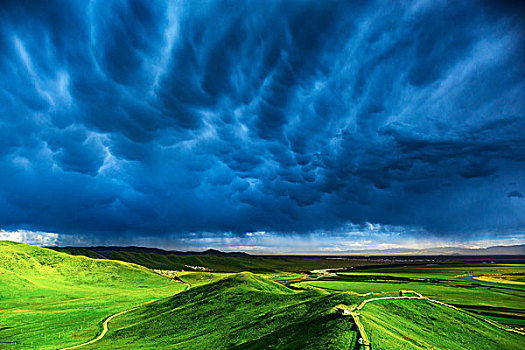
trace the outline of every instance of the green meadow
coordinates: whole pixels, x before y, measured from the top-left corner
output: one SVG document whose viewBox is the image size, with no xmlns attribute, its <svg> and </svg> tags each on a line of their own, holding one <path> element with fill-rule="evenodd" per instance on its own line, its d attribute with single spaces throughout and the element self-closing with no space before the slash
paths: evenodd
<svg viewBox="0 0 525 350">
<path fill-rule="evenodd" d="M 363 337 L 371 340 L 372 349 L 523 349 L 525 316 L 525 293 L 521 281 L 525 265 L 504 263 L 484 264 L 461 263 L 420 266 L 373 267 L 373 261 L 334 260 L 319 258 L 306 258 L 231 256 L 178 256 L 180 267 L 169 279 L 154 272 L 153 268 L 166 269 L 166 259 L 176 259 L 161 254 L 128 252 L 98 252 L 92 257 L 8 242 L 0 242 L 0 349 L 61 349 L 74 346 L 80 349 L 369 349 L 359 344 Z M 328 276 L 308 273 L 312 267 L 327 268 L 331 263 L 349 270 Z M 372 300 L 355 313 L 362 330 L 352 316 L 339 315 L 334 306 L 351 310 L 365 300 Z M 493 283 L 459 278 L 466 275 L 485 275 Z M 414 291 L 437 302 L 418 297 L 416 293 L 404 293 L 409 299 L 399 299 L 400 290 Z M 188 265 L 204 267 L 210 271 L 188 271 Z M 141 266 L 146 256 L 149 263 Z"/>
<path fill-rule="evenodd" d="M 499 329 L 483 321 L 448 307 L 420 300 L 385 300 L 368 303 L 362 311 L 362 321 L 369 334 L 374 350 L 409 349 L 457 349 L 472 350 L 481 349 L 485 350 L 514 349 L 523 348 L 524 336 Z"/>
<path fill-rule="evenodd" d="M 350 303 L 358 301 L 355 297 L 348 295 L 331 295 L 320 292 L 297 293 L 266 278 L 247 272 L 228 276 L 219 280 L 192 288 L 188 291 L 145 306 L 119 317 L 113 325 L 113 330 L 98 344 L 88 348 L 100 348 L 123 349 L 135 348 L 148 349 L 162 348 L 179 349 L 256 349 L 269 347 L 295 349 L 340 349 L 347 348 L 356 342 L 357 334 L 350 319 L 341 319 L 332 311 L 332 306 L 342 302 Z"/>
<path fill-rule="evenodd" d="M 111 315 L 135 306 L 175 294 L 185 289 L 183 284 L 171 281 L 156 274 L 150 270 L 138 265 L 117 261 L 91 259 L 81 256 L 73 256 L 47 249 L 8 242 L 0 242 L 0 349 L 54 349 L 78 344 L 91 339 L 99 332 L 101 321 Z"/>
<path fill-rule="evenodd" d="M 494 284 L 476 280 L 463 280 L 460 276 L 469 275 L 489 275 L 497 273 L 508 274 L 522 274 L 525 270 L 525 264 L 487 264 L 473 265 L 465 264 L 461 266 L 433 266 L 415 267 L 416 266 L 369 269 L 359 272 L 342 272 L 335 278 L 304 282 L 293 284 L 299 288 L 318 288 L 333 292 L 347 292 L 359 294 L 372 293 L 376 297 L 385 292 L 395 292 L 401 290 L 414 290 L 427 297 L 448 303 L 491 319 L 511 325 L 519 326 L 525 324 L 525 290 L 523 285 L 507 283 Z"/>
<path fill-rule="evenodd" d="M 462 282 L 457 276 L 473 275 L 510 274 L 525 273 L 525 264 L 515 263 L 504 263 L 478 264 L 464 263 L 466 264 L 442 265 L 431 264 L 424 266 L 386 267 L 376 268 L 372 268 L 361 271 L 351 272 L 342 272 L 338 274 L 341 276 L 354 276 L 379 277 L 384 276 L 425 280 L 437 279 L 438 280 L 448 280 L 456 282 Z M 525 285 L 521 286 L 525 289 Z"/>
</svg>

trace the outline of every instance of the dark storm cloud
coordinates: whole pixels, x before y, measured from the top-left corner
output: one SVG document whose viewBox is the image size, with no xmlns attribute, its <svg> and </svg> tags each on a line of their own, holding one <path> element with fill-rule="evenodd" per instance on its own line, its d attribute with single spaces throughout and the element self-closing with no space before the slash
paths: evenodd
<svg viewBox="0 0 525 350">
<path fill-rule="evenodd" d="M 520 192 L 515 190 L 510 192 L 507 195 L 507 197 L 513 197 L 520 198 L 524 198 L 524 195 Z"/>
<path fill-rule="evenodd" d="M 98 235 L 222 232 L 242 233 L 260 231 L 288 232 L 336 231 L 348 224 L 372 223 L 421 228 L 421 232 L 462 234 L 484 230 L 505 231 L 525 228 L 525 202 L 515 200 L 525 189 L 525 88 L 523 7 L 513 5 L 497 6 L 492 2 L 381 2 L 271 1 L 263 2 L 215 1 L 168 2 L 121 1 L 5 2 L 0 7 L 0 227 Z"/>
</svg>

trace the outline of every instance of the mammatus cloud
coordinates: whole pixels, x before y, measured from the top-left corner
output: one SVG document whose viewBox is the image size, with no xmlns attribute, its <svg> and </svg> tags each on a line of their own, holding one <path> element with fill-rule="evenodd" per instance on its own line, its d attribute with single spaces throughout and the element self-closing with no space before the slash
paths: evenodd
<svg viewBox="0 0 525 350">
<path fill-rule="evenodd" d="M 509 197 L 524 198 L 524 195 L 520 192 L 516 190 L 512 191 L 507 193 L 507 197 Z"/>
<path fill-rule="evenodd" d="M 468 235 L 487 230 L 503 232 L 525 228 L 525 202 L 519 199 L 525 188 L 525 88 L 523 7 L 515 5 L 496 6 L 489 2 L 352 2 L 292 1 L 258 2 L 66 1 L 3 1 L 0 10 L 0 227 L 83 235 L 98 239 L 140 235 L 185 237 L 190 233 L 212 232 L 218 237 L 264 231 L 282 234 L 338 231 L 347 224 L 364 225 L 369 222 L 390 226 L 419 228 L 413 235 Z"/>
</svg>

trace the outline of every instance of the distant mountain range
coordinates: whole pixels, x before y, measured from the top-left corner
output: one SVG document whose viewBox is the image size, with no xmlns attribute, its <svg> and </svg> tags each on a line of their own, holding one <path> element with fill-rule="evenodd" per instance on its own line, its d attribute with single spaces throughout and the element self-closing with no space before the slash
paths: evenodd
<svg viewBox="0 0 525 350">
<path fill-rule="evenodd" d="M 470 248 L 448 247 L 441 247 L 422 249 L 418 249 L 400 248 L 380 250 L 367 250 L 365 251 L 351 250 L 343 252 L 337 255 L 380 255 L 384 256 L 399 255 L 405 255 L 409 256 L 416 255 L 423 256 L 450 255 L 473 256 L 502 255 L 521 255 L 525 256 L 525 245 L 502 246 L 496 246 L 485 248 Z"/>
<path fill-rule="evenodd" d="M 251 255 L 243 252 L 224 252 L 217 250 L 213 249 L 209 249 L 205 251 L 188 251 L 166 250 L 158 248 L 143 247 L 133 246 L 105 246 L 83 247 L 76 247 L 69 246 L 65 247 L 48 247 L 48 248 L 57 250 L 81 248 L 92 251 L 97 252 L 108 251 L 123 252 L 146 253 L 150 253 L 164 255 L 169 255 L 173 254 L 178 255 L 208 255 L 219 256 L 240 257 L 238 256 L 247 257 Z"/>
<path fill-rule="evenodd" d="M 496 246 L 485 248 L 440 247 L 423 249 L 417 249 L 403 248 L 367 250 L 351 250 L 335 253 L 322 254 L 322 256 L 366 256 L 370 255 L 379 256 L 437 256 L 441 255 L 448 256 L 452 256 L 456 255 L 463 256 L 511 255 L 516 256 L 525 256 L 525 244 L 520 245 L 504 246 Z M 171 255 L 171 254 L 184 256 L 189 255 L 206 255 L 217 256 L 240 257 L 248 257 L 253 255 L 243 252 L 224 252 L 213 249 L 209 249 L 205 251 L 188 251 L 166 250 L 155 248 L 131 246 L 96 246 L 92 247 L 82 247 L 80 248 L 96 252 L 110 251 L 121 252 L 148 253 L 163 255 Z M 319 256 L 320 254 L 311 253 L 295 254 L 286 254 L 267 254 L 270 255 L 311 255 Z M 81 247 L 48 247 L 57 250 L 69 250 Z M 268 255 L 266 254 L 253 254 L 256 255 Z"/>
</svg>

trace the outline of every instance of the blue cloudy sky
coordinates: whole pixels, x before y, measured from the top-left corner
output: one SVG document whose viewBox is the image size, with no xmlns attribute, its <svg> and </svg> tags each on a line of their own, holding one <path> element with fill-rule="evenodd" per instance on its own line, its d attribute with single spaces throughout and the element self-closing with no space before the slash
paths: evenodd
<svg viewBox="0 0 525 350">
<path fill-rule="evenodd" d="M 60 244 L 138 244 L 177 248 L 210 248 L 270 251 L 338 251 L 355 248 L 410 246 L 445 244 L 472 246 L 525 243 L 525 8 L 517 1 L 238 1 L 166 1 L 50 1 L 1 1 L 0 9 L 0 237 Z"/>
</svg>

